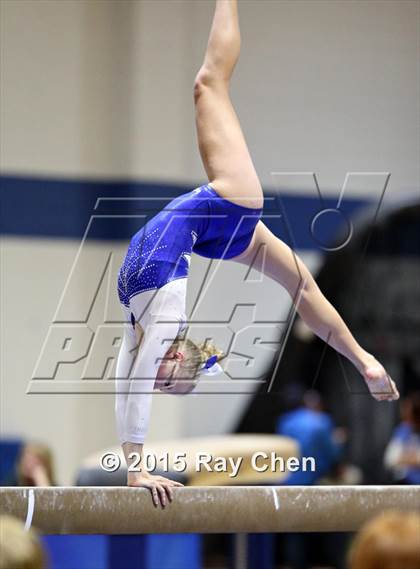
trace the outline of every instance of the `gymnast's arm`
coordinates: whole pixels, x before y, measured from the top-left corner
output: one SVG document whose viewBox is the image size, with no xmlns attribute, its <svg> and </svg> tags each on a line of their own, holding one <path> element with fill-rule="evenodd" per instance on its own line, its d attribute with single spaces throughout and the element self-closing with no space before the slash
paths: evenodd
<svg viewBox="0 0 420 569">
<path fill-rule="evenodd" d="M 279 239 L 260 221 L 257 225 L 251 250 L 246 252 L 246 256 L 237 260 L 243 264 L 248 259 L 255 259 L 253 266 L 278 282 L 288 291 L 296 304 L 297 311 L 304 322 L 314 333 L 351 361 L 363 376 L 373 396 L 378 400 L 393 400 L 398 399 L 399 395 L 395 384 L 378 361 L 359 345 L 337 311 L 323 295 L 314 279 L 301 259 L 283 242 Z M 255 257 L 256 251 L 263 245 L 266 249 L 266 254 Z"/>
<path fill-rule="evenodd" d="M 117 408 L 117 423 L 119 427 L 119 434 L 128 469 L 127 482 L 129 486 L 140 486 L 150 488 L 154 504 L 165 506 L 167 502 L 167 497 L 172 500 L 172 487 L 183 485 L 160 476 L 153 476 L 137 465 L 142 455 L 143 447 L 149 424 L 154 386 L 159 367 L 168 349 L 177 335 L 180 324 L 174 322 L 166 323 L 158 322 L 158 318 L 151 318 L 146 328 L 136 357 L 128 378 L 128 391 L 125 402 Z M 130 354 L 119 353 L 119 365 L 122 358 L 130 358 Z M 122 377 L 117 380 L 122 386 Z M 118 396 L 124 398 L 124 392 Z"/>
</svg>

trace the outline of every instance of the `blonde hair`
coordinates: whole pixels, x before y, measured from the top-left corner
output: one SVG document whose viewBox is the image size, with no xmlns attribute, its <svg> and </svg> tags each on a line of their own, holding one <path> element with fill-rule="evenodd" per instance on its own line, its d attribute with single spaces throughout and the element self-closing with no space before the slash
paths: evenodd
<svg viewBox="0 0 420 569">
<path fill-rule="evenodd" d="M 227 356 L 211 342 L 207 341 L 198 344 L 187 338 L 180 337 L 175 339 L 172 348 L 184 354 L 184 359 L 179 365 L 175 373 L 175 377 L 180 380 L 187 380 L 186 392 L 192 390 L 198 382 L 202 366 L 209 358 L 215 355 L 218 357 L 218 363 Z"/>
<path fill-rule="evenodd" d="M 47 445 L 40 443 L 28 443 L 23 446 L 17 466 L 17 481 L 19 486 L 29 486 L 33 485 L 31 480 L 27 478 L 23 470 L 23 458 L 25 452 L 30 452 L 36 456 L 41 462 L 44 467 L 51 485 L 55 486 L 55 478 L 52 452 Z"/>
<path fill-rule="evenodd" d="M 8 515 L 0 515 L 0 569 L 46 569 L 46 558 L 38 536 L 33 530 L 26 531 L 22 522 L 16 518 Z"/>
<path fill-rule="evenodd" d="M 395 569 L 399 568 L 410 569 L 420 569 L 420 515 L 414 512 L 388 511 L 367 522 L 358 533 L 354 541 L 349 554 L 349 569 Z"/>
</svg>

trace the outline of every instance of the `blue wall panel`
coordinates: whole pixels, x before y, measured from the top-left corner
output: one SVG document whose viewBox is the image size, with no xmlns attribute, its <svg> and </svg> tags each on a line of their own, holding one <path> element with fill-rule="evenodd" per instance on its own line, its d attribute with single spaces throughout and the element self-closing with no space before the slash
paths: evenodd
<svg viewBox="0 0 420 569">
<path fill-rule="evenodd" d="M 168 200 L 194 188 L 186 186 L 142 182 L 116 181 L 99 181 L 29 178 L 13 176 L 0 176 L 0 230 L 3 235 L 82 239 L 92 215 L 106 216 L 106 223 L 95 223 L 86 238 L 110 240 L 128 240 L 144 222 L 140 216 L 152 215 L 161 209 Z M 337 198 L 329 197 L 321 200 L 317 195 L 296 195 L 285 193 L 278 195 L 266 193 L 265 222 L 273 232 L 294 248 L 319 250 L 319 242 L 329 243 L 343 225 L 343 219 L 351 217 L 371 202 L 366 200 L 349 198 L 343 199 L 338 216 L 336 210 Z M 329 208 L 335 210 L 322 216 L 317 222 L 316 239 L 311 231 L 312 220 L 321 211 Z M 122 217 L 126 215 L 136 216 L 132 218 Z"/>
</svg>

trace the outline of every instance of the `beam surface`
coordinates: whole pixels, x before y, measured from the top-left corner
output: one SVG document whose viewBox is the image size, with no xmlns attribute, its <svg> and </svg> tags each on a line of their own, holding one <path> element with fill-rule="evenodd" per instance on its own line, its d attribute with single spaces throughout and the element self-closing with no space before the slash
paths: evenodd
<svg viewBox="0 0 420 569">
<path fill-rule="evenodd" d="M 0 512 L 17 516 L 45 533 L 54 534 L 135 534 L 158 533 L 222 533 L 355 531 L 368 519 L 386 509 L 412 510 L 420 507 L 420 486 L 314 486 L 308 487 L 246 486 L 240 487 L 187 487 L 175 489 L 174 501 L 164 510 L 153 507 L 149 490 L 140 488 L 106 487 L 0 488 Z"/>
</svg>

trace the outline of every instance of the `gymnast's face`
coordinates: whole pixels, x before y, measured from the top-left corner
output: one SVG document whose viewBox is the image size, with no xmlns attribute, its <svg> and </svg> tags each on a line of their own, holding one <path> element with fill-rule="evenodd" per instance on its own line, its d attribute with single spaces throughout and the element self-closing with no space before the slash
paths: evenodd
<svg viewBox="0 0 420 569">
<path fill-rule="evenodd" d="M 189 380 L 189 379 L 177 377 L 181 369 L 180 365 L 185 359 L 185 355 L 181 352 L 171 348 L 166 354 L 160 365 L 156 378 L 155 385 L 156 388 L 163 392 L 173 394 L 184 394 L 189 392 L 195 387 L 196 383 L 193 379 Z"/>
</svg>

